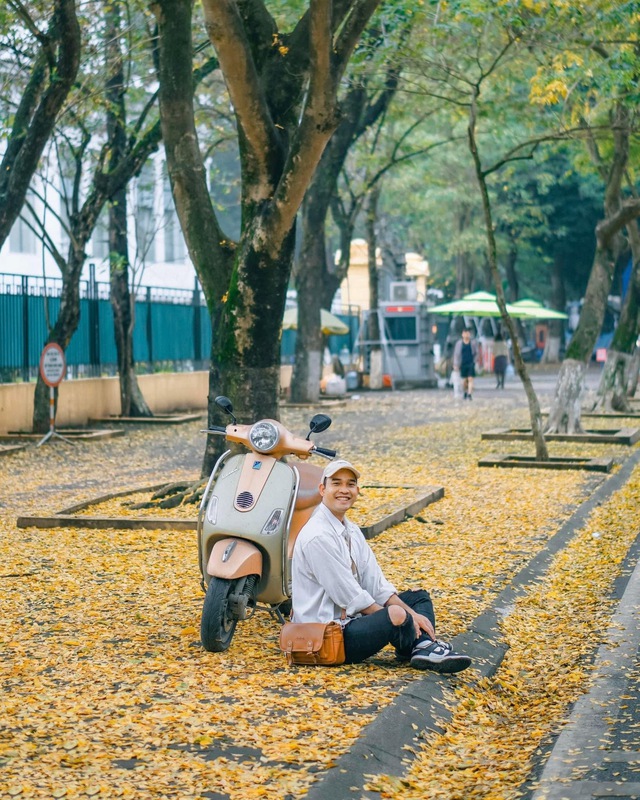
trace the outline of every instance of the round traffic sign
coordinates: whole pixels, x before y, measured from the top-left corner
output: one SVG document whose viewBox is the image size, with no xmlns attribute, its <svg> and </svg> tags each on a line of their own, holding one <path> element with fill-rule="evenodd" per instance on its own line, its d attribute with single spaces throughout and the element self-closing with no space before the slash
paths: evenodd
<svg viewBox="0 0 640 800">
<path fill-rule="evenodd" d="M 66 369 L 66 363 L 63 349 L 56 343 L 48 343 L 42 350 L 40 361 L 40 373 L 44 383 L 50 387 L 57 387 L 62 381 L 64 377 Z"/>
</svg>

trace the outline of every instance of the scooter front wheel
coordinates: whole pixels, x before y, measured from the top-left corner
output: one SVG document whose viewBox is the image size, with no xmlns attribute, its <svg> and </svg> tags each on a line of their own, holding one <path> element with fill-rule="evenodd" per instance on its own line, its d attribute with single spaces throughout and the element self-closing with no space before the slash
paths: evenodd
<svg viewBox="0 0 640 800">
<path fill-rule="evenodd" d="M 208 586 L 204 603 L 201 622 L 201 641 L 204 648 L 210 652 L 222 652 L 229 648 L 236 628 L 237 618 L 232 617 L 229 596 L 233 593 L 239 581 L 212 577 Z"/>
</svg>

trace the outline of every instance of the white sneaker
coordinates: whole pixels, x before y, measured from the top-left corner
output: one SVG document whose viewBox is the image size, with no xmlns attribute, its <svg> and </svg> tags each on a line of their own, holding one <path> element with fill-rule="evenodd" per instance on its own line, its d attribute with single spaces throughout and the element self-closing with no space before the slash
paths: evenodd
<svg viewBox="0 0 640 800">
<path fill-rule="evenodd" d="M 440 673 L 451 674 L 461 671 L 470 666 L 472 660 L 468 656 L 454 652 L 449 643 L 438 641 L 423 641 L 414 647 L 410 661 L 412 667 L 419 669 L 429 669 Z"/>
</svg>

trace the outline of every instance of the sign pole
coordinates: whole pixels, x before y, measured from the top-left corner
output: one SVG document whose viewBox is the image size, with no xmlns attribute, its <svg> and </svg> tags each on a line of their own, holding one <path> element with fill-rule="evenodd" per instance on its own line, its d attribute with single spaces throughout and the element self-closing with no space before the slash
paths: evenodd
<svg viewBox="0 0 640 800">
<path fill-rule="evenodd" d="M 49 432 L 35 445 L 38 447 L 55 437 L 72 444 L 73 442 L 55 431 L 55 389 L 62 381 L 64 377 L 66 369 L 66 364 L 64 352 L 58 344 L 54 343 L 48 343 L 43 349 L 40 361 L 40 374 L 45 384 L 49 386 Z"/>
</svg>

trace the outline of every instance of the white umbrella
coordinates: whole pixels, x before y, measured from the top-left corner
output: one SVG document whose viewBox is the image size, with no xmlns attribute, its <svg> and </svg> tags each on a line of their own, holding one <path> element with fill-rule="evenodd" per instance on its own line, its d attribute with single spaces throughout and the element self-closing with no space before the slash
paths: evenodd
<svg viewBox="0 0 640 800">
<path fill-rule="evenodd" d="M 349 333 L 349 328 L 344 322 L 327 310 L 321 308 L 321 332 L 326 335 L 336 334 L 341 335 Z M 286 310 L 283 319 L 283 330 L 296 330 L 298 323 L 298 311 L 297 306 Z"/>
</svg>

